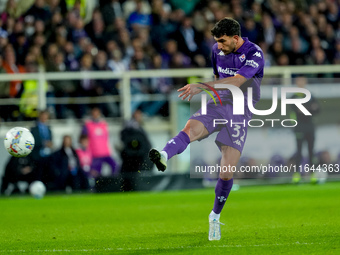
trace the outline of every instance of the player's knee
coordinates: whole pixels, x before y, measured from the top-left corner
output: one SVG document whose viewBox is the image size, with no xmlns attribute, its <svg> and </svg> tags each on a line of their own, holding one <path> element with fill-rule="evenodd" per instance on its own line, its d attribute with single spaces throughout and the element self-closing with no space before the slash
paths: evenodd
<svg viewBox="0 0 340 255">
<path fill-rule="evenodd" d="M 184 132 L 189 136 L 191 142 L 192 142 L 199 139 L 203 138 L 205 135 L 205 127 L 194 122 L 188 122 L 184 128 L 181 130 Z"/>
<path fill-rule="evenodd" d="M 219 177 L 221 179 L 225 181 L 227 181 L 233 178 L 233 172 L 229 171 L 227 172 L 220 172 Z"/>
</svg>

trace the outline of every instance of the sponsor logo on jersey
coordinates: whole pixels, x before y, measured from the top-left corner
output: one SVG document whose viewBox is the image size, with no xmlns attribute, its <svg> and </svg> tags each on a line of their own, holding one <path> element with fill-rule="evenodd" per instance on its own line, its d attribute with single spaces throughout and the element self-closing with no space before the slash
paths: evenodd
<svg viewBox="0 0 340 255">
<path fill-rule="evenodd" d="M 218 66 L 218 72 L 221 73 L 231 75 L 236 75 L 236 71 L 234 71 L 228 68 L 223 69 L 222 67 Z"/>
<path fill-rule="evenodd" d="M 252 55 L 260 58 L 262 58 L 261 53 L 259 52 L 257 52 Z"/>
<path fill-rule="evenodd" d="M 246 65 L 250 66 L 254 68 L 258 68 L 259 66 L 259 64 L 253 60 L 247 60 L 245 65 Z"/>
<path fill-rule="evenodd" d="M 242 54 L 239 58 L 242 63 L 245 59 L 246 59 L 245 54 Z"/>
</svg>

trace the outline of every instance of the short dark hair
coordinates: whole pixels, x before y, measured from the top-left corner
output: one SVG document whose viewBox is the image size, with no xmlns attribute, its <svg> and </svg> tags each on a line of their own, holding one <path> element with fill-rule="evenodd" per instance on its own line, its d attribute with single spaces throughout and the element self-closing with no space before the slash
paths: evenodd
<svg viewBox="0 0 340 255">
<path fill-rule="evenodd" d="M 232 36 L 236 35 L 241 36 L 241 31 L 240 24 L 235 20 L 231 18 L 227 18 L 227 17 L 214 24 L 216 25 L 212 28 L 211 33 L 214 37 L 219 38 L 225 35 L 228 36 Z"/>
</svg>

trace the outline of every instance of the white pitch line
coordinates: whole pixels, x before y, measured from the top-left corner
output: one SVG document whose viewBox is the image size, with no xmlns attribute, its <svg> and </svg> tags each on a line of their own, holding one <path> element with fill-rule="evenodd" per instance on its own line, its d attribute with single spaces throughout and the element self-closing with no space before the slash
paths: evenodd
<svg viewBox="0 0 340 255">
<path fill-rule="evenodd" d="M 22 253 L 29 252 L 42 253 L 65 252 L 84 252 L 117 251 L 129 251 L 146 250 L 169 249 L 182 249 L 205 248 L 238 248 L 255 247 L 276 246 L 299 245 L 315 245 L 326 244 L 324 243 L 306 243 L 294 242 L 296 243 L 274 244 L 269 244 L 247 245 L 224 245 L 202 246 L 185 246 L 169 247 L 149 248 L 145 247 L 131 248 L 112 248 L 84 249 L 72 249 L 74 250 L 68 249 L 56 249 L 34 250 L 0 250 L 0 253 L 11 253 L 18 252 Z"/>
</svg>

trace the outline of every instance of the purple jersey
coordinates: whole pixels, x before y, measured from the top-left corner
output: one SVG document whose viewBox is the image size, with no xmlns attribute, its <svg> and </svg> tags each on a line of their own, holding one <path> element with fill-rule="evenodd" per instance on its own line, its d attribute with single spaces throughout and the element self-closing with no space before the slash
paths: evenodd
<svg viewBox="0 0 340 255">
<path fill-rule="evenodd" d="M 217 43 L 215 43 L 212 49 L 212 61 L 214 73 L 216 75 L 221 79 L 233 76 L 237 74 L 241 75 L 249 80 L 243 84 L 240 88 L 243 91 L 245 99 L 245 105 L 247 105 L 247 88 L 252 86 L 253 90 L 253 104 L 259 101 L 260 97 L 260 84 L 263 77 L 264 61 L 264 57 L 261 48 L 257 45 L 251 42 L 245 36 L 243 45 L 235 52 L 225 55 L 222 51 L 218 49 Z M 219 90 L 218 93 L 223 101 L 232 103 L 232 93 L 228 90 Z"/>
</svg>

